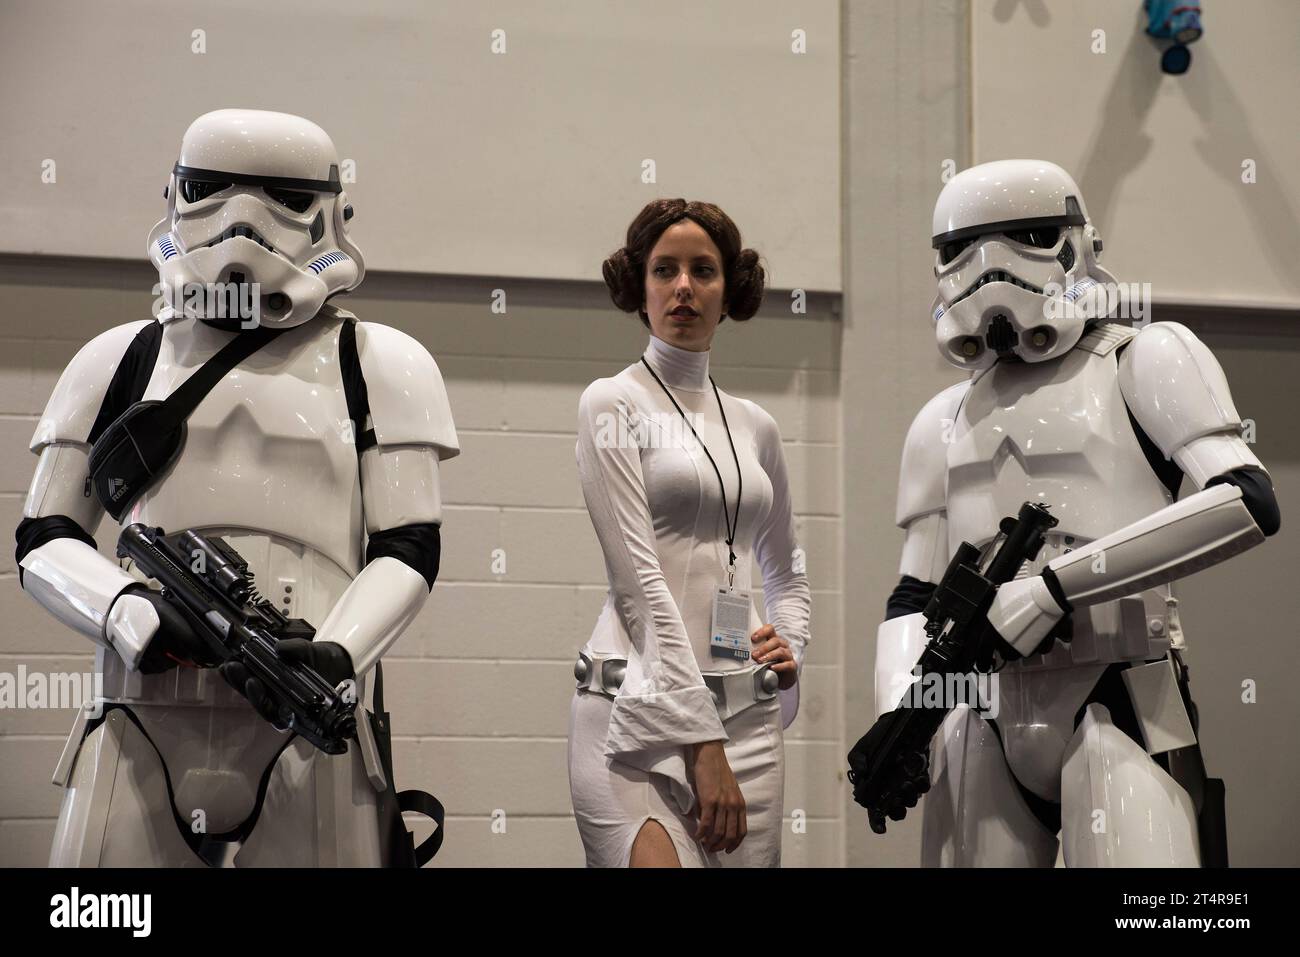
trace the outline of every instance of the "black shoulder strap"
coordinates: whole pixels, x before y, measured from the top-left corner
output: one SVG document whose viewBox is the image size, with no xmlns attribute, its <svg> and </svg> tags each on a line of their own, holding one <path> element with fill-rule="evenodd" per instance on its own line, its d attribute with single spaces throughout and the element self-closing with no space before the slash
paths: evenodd
<svg viewBox="0 0 1300 957">
<path fill-rule="evenodd" d="M 442 845 L 444 837 L 445 808 L 436 798 L 427 792 L 416 790 L 398 791 L 397 798 L 400 810 L 404 812 L 414 812 L 422 814 L 434 821 L 437 825 L 433 832 L 414 851 L 416 867 L 422 867 L 435 856 Z"/>
<path fill-rule="evenodd" d="M 383 682 L 382 661 L 375 663 L 375 679 L 372 694 L 373 712 L 380 715 L 386 714 L 386 710 L 384 705 L 383 688 Z"/>
<path fill-rule="evenodd" d="M 366 429 L 365 421 L 370 412 L 368 392 L 360 363 L 355 330 L 356 320 L 350 318 L 344 321 L 339 333 L 340 364 L 348 413 L 353 425 L 356 449 L 358 455 L 377 444 L 374 428 Z"/>
<path fill-rule="evenodd" d="M 372 700 L 371 725 L 380 754 L 380 758 L 387 780 L 388 791 L 395 805 L 393 826 L 407 845 L 407 854 L 413 854 L 416 867 L 421 867 L 434 857 L 442 845 L 445 834 L 445 808 L 437 798 L 425 791 L 410 789 L 398 792 L 396 788 L 391 749 L 391 726 L 389 716 L 384 706 L 382 662 L 376 662 L 374 669 L 374 680 L 372 688 Z M 434 831 L 417 847 L 410 846 L 413 840 L 400 818 L 400 812 L 415 812 L 430 818 L 436 825 Z"/>
<path fill-rule="evenodd" d="M 282 333 L 284 329 L 259 326 L 255 329 L 239 333 L 208 360 L 171 394 L 163 402 L 166 417 L 177 424 L 187 419 L 204 397 L 236 366 Z"/>
<path fill-rule="evenodd" d="M 141 400 L 153 373 L 160 347 L 163 328 L 160 322 L 154 321 L 141 329 L 128 347 L 111 380 L 87 441 L 92 447 L 107 428 L 129 408 Z M 196 371 L 163 402 L 166 419 L 178 424 L 186 419 L 203 399 L 227 373 L 283 331 L 266 327 L 259 328 L 237 335 Z"/>
<path fill-rule="evenodd" d="M 435 822 L 436 828 L 414 851 L 415 867 L 421 867 L 434 857 L 442 845 L 445 834 L 445 809 L 439 800 L 427 792 L 412 789 L 396 792 L 391 751 L 391 727 L 384 703 L 382 662 L 377 662 L 374 669 L 372 724 L 390 789 L 400 811 L 422 814 Z M 341 327 L 339 334 L 339 359 L 348 414 L 353 424 L 357 456 L 377 445 L 374 429 L 364 427 L 370 412 L 368 391 L 360 363 L 355 330 L 356 320 L 348 318 Z"/>
<path fill-rule="evenodd" d="M 88 444 L 93 445 L 108 426 L 132 405 L 142 398 L 154 369 L 162 337 L 162 324 L 156 320 L 148 323 L 136 334 L 123 355 L 114 372 L 87 440 Z"/>
</svg>

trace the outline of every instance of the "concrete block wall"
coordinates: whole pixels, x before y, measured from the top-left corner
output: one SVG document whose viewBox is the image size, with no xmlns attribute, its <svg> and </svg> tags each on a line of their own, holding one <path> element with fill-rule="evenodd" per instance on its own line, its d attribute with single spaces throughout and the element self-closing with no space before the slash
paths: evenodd
<svg viewBox="0 0 1300 957">
<path fill-rule="evenodd" d="M 605 593 L 604 566 L 583 503 L 574 460 L 576 405 L 584 386 L 635 361 L 647 337 L 639 322 L 612 309 L 601 288 L 580 284 L 420 278 L 378 274 L 342 303 L 364 319 L 396 326 L 420 339 L 440 363 L 462 444 L 462 455 L 444 464 L 443 558 L 438 582 L 424 611 L 385 658 L 386 696 L 393 718 L 398 785 L 428 789 L 444 800 L 450 820 L 439 865 L 582 865 L 583 856 L 570 805 L 565 756 L 573 657 L 589 635 Z M 785 864 L 840 864 L 843 857 L 841 627 L 839 334 L 832 298 L 811 297 L 809 315 L 793 317 L 781 308 L 789 298 L 774 292 L 764 313 L 747 324 L 726 323 L 716 339 L 712 372 L 722 388 L 758 402 L 779 421 L 794 487 L 797 523 L 814 593 L 813 640 L 806 664 L 800 717 L 787 734 Z M 25 258 L 0 260 L 0 342 L 0 522 L 16 527 L 36 458 L 25 451 L 37 417 L 63 367 L 82 343 L 104 328 L 150 314 L 148 265 Z M 44 865 L 62 793 L 48 782 L 73 717 L 70 710 L 0 710 L 0 865 Z M 57 623 L 19 589 L 11 549 L 0 554 L 0 672 L 90 670 L 89 642 Z M 489 310 L 492 289 L 506 290 L 506 315 Z M 105 522 L 96 539 L 111 554 L 116 530 Z"/>
</svg>

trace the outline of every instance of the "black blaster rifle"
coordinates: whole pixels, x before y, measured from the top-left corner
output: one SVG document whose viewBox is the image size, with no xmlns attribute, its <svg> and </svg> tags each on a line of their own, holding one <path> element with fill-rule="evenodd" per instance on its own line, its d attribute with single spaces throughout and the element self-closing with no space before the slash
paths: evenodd
<svg viewBox="0 0 1300 957">
<path fill-rule="evenodd" d="M 356 735 L 355 695 L 351 701 L 307 664 L 281 659 L 274 650 L 278 639 L 314 637 L 314 628 L 303 619 L 289 619 L 258 593 L 245 560 L 221 538 L 207 538 L 189 529 L 169 536 L 163 530 L 135 523 L 122 530 L 117 549 L 118 558 L 129 557 L 142 572 L 161 583 L 163 597 L 178 608 L 209 647 L 216 662 L 238 661 L 263 684 L 280 717 L 275 727 L 296 733 L 327 754 L 341 754 L 347 751 L 347 740 Z"/>
<path fill-rule="evenodd" d="M 854 786 L 854 800 L 869 811 L 869 824 L 875 833 L 886 833 L 885 817 L 899 820 L 918 795 L 928 789 L 928 750 L 931 739 L 953 707 L 949 701 L 941 707 L 923 707 L 915 686 L 928 675 L 968 674 L 991 660 L 996 635 L 985 618 L 999 586 L 1013 579 L 1025 562 L 1034 560 L 1042 546 L 1044 533 L 1058 523 L 1041 504 L 1023 503 L 1017 518 L 1003 517 L 998 535 L 981 550 L 967 542 L 961 543 L 923 612 L 929 641 L 912 673 L 920 673 L 896 709 L 881 716 L 869 732 L 860 739 L 849 755 L 849 778 Z"/>
</svg>

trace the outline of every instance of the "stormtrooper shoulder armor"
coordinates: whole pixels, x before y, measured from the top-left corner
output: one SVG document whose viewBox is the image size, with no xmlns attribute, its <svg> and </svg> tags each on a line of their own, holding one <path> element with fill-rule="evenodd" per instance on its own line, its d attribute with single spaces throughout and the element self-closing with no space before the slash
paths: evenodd
<svg viewBox="0 0 1300 957">
<path fill-rule="evenodd" d="M 1186 326 L 1175 322 L 1157 322 L 1143 328 L 1127 343 L 1118 360 L 1119 384 L 1126 404 L 1138 424 L 1166 458 L 1174 460 L 1200 488 L 1213 478 L 1241 468 L 1264 470 L 1260 462 L 1241 437 L 1242 423 L 1235 407 L 1225 375 L 1211 351 Z"/>
<path fill-rule="evenodd" d="M 1144 429 L 1166 458 L 1192 440 L 1211 433 L 1238 430 L 1241 424 L 1224 374 L 1213 354 L 1187 327 L 1175 322 L 1158 322 L 1147 326 L 1135 335 L 1119 358 L 1119 381 L 1126 403 Z"/>
<path fill-rule="evenodd" d="M 947 454 L 958 409 L 970 386 L 969 380 L 964 380 L 945 389 L 926 403 L 914 419 L 907 433 L 901 462 L 895 524 L 904 528 L 915 519 L 944 509 L 946 504 Z"/>
<path fill-rule="evenodd" d="M 358 322 L 356 328 L 357 351 L 365 383 L 376 442 L 381 447 L 411 445 L 436 447 L 439 459 L 451 458 L 460 452 L 447 394 L 439 368 L 430 354 L 416 339 L 394 328 L 367 322 Z"/>
<path fill-rule="evenodd" d="M 38 423 L 30 444 L 31 451 L 38 452 L 46 446 L 58 443 L 89 444 L 89 438 L 109 388 L 133 341 L 139 333 L 155 321 L 150 319 L 120 325 L 100 334 L 83 346 L 62 373 Z"/>
</svg>

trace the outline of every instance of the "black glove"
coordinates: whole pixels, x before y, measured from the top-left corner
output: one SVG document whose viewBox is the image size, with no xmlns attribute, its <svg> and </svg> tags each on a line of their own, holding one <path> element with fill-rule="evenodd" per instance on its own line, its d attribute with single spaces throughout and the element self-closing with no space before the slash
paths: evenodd
<svg viewBox="0 0 1300 957">
<path fill-rule="evenodd" d="M 850 776 L 854 784 L 854 799 L 868 810 L 869 825 L 875 833 L 882 834 L 886 831 L 885 817 L 898 822 L 904 818 L 908 809 L 915 807 L 921 795 L 930 790 L 929 751 L 905 753 L 891 767 L 884 769 L 884 779 L 873 782 L 873 795 L 866 792 L 866 774 L 875 761 L 876 753 L 882 745 L 889 723 L 884 714 L 855 745 L 849 754 Z"/>
<path fill-rule="evenodd" d="M 213 651 L 194 629 L 184 614 L 174 605 L 163 598 L 161 593 L 139 583 L 128 585 L 121 594 L 137 595 L 146 599 L 153 607 L 159 619 L 159 627 L 147 645 L 138 668 L 144 674 L 155 674 L 174 668 L 179 664 L 195 667 L 210 667 L 218 662 Z"/>
<path fill-rule="evenodd" d="M 304 638 L 278 639 L 275 648 L 276 654 L 283 659 L 303 663 L 315 670 L 326 681 L 336 687 L 342 681 L 355 679 L 355 673 L 349 653 L 342 645 L 327 641 L 314 641 Z M 269 696 L 263 683 L 251 675 L 242 663 L 232 660 L 220 665 L 219 670 L 225 680 L 236 690 L 246 697 L 262 717 L 278 727 L 282 724 L 276 703 Z"/>
</svg>

